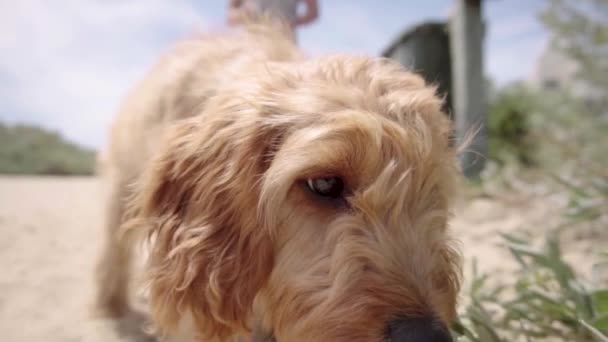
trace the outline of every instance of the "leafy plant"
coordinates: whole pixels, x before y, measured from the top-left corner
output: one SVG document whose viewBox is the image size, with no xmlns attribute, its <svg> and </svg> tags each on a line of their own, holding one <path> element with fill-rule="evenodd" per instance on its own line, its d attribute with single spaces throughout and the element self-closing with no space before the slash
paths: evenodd
<svg viewBox="0 0 608 342">
<path fill-rule="evenodd" d="M 505 234 L 505 244 L 520 267 L 516 274 L 514 284 L 489 285 L 490 274 L 479 275 L 473 266 L 473 278 L 467 294 L 470 298 L 470 302 L 464 309 L 460 319 L 454 328 L 455 335 L 462 341 L 485 342 L 511 341 L 520 339 L 526 341 L 548 338 L 559 338 L 565 341 L 607 341 L 608 325 L 608 288 L 596 288 L 579 279 L 571 267 L 564 261 L 556 236 L 549 234 L 542 249 L 533 248 L 525 239 Z"/>
<path fill-rule="evenodd" d="M 608 0 L 581 0 L 577 1 L 557 0 L 550 0 L 547 7 L 540 14 L 541 21 L 552 34 L 552 45 L 576 62 L 578 68 L 577 77 L 590 85 L 604 97 L 608 94 L 608 80 L 605 76 L 608 72 Z"/>
<path fill-rule="evenodd" d="M 590 228 L 604 234 L 608 225 L 608 122 L 604 96 L 595 97 L 595 102 L 571 95 L 567 83 L 564 88 L 544 91 L 517 86 L 499 90 L 492 98 L 489 117 L 490 157 L 504 166 L 499 170 L 511 169 L 514 164 L 533 165 L 535 169 L 526 171 L 516 168 L 519 181 L 528 172 L 540 175 L 545 187 L 567 199 L 566 209 L 560 208 L 559 224 L 551 229 L 540 249 L 530 243 L 534 239 L 504 235 L 504 247 L 509 250 L 519 268 L 505 281 L 504 274 L 479 274 L 475 266 L 459 320 L 452 330 L 459 341 L 483 342 L 548 340 L 608 342 L 608 288 L 583 280 L 564 259 L 557 239 L 572 231 L 579 233 Z M 541 14 L 541 20 L 552 34 L 552 46 L 577 64 L 575 80 L 593 86 L 594 93 L 607 94 L 608 47 L 608 0 L 584 0 L 580 1 L 550 0 L 547 7 Z M 608 266 L 608 251 L 599 253 L 600 262 Z"/>
<path fill-rule="evenodd" d="M 535 141 L 531 137 L 531 127 L 529 118 L 535 108 L 535 99 L 532 93 L 519 85 L 500 90 L 495 96 L 490 107 L 488 117 L 489 155 L 492 159 L 502 164 L 513 161 L 518 162 L 525 166 L 532 166 L 534 162 Z"/>
</svg>

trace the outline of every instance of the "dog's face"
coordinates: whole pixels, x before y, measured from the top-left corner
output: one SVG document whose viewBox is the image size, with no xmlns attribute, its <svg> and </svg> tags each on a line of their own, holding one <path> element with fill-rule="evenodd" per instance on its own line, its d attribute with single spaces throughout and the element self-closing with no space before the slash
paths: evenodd
<svg viewBox="0 0 608 342">
<path fill-rule="evenodd" d="M 423 80 L 387 61 L 362 58 L 333 57 L 318 61 L 270 66 L 228 87 L 211 99 L 202 115 L 176 125 L 167 145 L 141 180 L 138 196 L 133 201 L 137 219 L 150 223 L 148 233 L 156 238 L 150 260 L 151 300 L 156 319 L 161 328 L 170 328 L 189 310 L 203 336 L 223 338 L 257 324 L 274 334 L 276 341 L 449 341 L 447 327 L 454 317 L 459 281 L 459 257 L 452 247 L 446 231 L 451 196 L 457 172 L 449 142 L 450 128 L 433 89 L 425 86 Z"/>
</svg>

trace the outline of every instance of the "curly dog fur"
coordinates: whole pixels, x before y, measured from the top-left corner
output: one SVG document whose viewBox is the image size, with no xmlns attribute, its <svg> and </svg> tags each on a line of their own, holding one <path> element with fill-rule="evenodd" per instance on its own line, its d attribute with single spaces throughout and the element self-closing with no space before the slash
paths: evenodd
<svg viewBox="0 0 608 342">
<path fill-rule="evenodd" d="M 202 36 L 182 43 L 154 68 L 127 99 L 115 122 L 103 172 L 108 190 L 105 250 L 98 267 L 98 307 L 105 313 L 115 317 L 127 312 L 132 239 L 120 233 L 121 228 L 151 242 L 146 270 L 153 321 L 160 333 L 171 334 L 187 316 L 193 322 L 198 338 L 204 341 L 228 341 L 239 335 L 249 337 L 254 326 L 272 333 L 277 341 L 385 341 L 391 321 L 429 316 L 444 328 L 454 319 L 460 274 L 460 258 L 446 229 L 455 182 L 459 174 L 450 142 L 451 127 L 433 87 L 426 85 L 422 78 L 385 59 L 340 55 L 308 60 L 282 31 L 264 24 L 249 24 L 245 29 L 224 34 Z M 345 188 L 338 198 L 325 198 L 311 191 L 309 181 L 339 176 Z"/>
</svg>

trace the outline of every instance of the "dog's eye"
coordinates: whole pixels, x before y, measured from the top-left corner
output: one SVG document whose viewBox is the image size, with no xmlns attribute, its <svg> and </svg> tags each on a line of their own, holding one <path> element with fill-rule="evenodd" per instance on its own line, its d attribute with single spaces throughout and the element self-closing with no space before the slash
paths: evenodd
<svg viewBox="0 0 608 342">
<path fill-rule="evenodd" d="M 338 198 L 343 195 L 344 187 L 344 183 L 342 179 L 337 177 L 329 177 L 323 178 L 308 179 L 307 184 L 308 188 L 314 193 L 320 196 L 331 198 Z"/>
</svg>

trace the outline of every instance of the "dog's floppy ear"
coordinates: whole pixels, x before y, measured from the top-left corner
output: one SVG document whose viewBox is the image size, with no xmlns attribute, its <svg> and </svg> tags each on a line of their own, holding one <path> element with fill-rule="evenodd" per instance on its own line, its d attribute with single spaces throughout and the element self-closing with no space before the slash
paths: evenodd
<svg viewBox="0 0 608 342">
<path fill-rule="evenodd" d="M 148 271 L 152 311 L 159 329 L 170 331 L 176 328 L 183 314 L 191 313 L 198 330 L 205 338 L 224 338 L 237 331 L 248 330 L 246 319 L 248 318 L 255 295 L 265 283 L 273 264 L 272 246 L 266 227 L 260 226 L 257 210 L 259 178 L 267 166 L 265 142 L 273 139 L 240 120 L 225 117 L 206 123 L 201 117 L 181 122 L 172 127 L 166 143 L 141 178 L 131 203 L 130 224 L 131 230 L 144 229 L 151 243 Z"/>
</svg>

